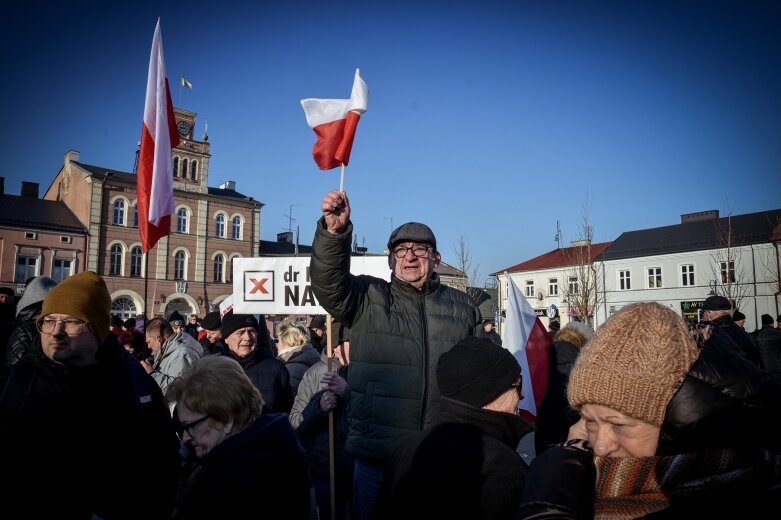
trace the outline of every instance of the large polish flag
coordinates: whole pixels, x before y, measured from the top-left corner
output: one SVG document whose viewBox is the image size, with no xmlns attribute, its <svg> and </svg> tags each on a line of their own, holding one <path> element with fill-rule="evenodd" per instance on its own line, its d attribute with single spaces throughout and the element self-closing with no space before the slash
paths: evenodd
<svg viewBox="0 0 781 520">
<path fill-rule="evenodd" d="M 313 149 L 313 156 L 320 170 L 327 170 L 348 164 L 358 122 L 361 115 L 368 109 L 368 87 L 360 76 L 359 68 L 356 70 L 350 99 L 324 99 L 308 98 L 301 101 L 309 125 L 317 135 L 317 139 Z"/>
<path fill-rule="evenodd" d="M 548 354 L 553 342 L 549 334 L 526 299 L 506 271 L 508 284 L 507 306 L 503 345 L 511 351 L 522 367 L 522 388 L 524 396 L 519 405 L 522 415 L 533 422 L 536 421 L 537 410 L 542 401 L 548 386 Z"/>
<path fill-rule="evenodd" d="M 179 137 L 176 128 L 169 84 L 166 72 L 159 18 L 154 33 L 150 58 L 137 175 L 139 226 L 143 252 L 151 250 L 159 239 L 169 234 L 171 225 L 171 216 L 174 212 L 172 151 L 179 143 Z"/>
</svg>

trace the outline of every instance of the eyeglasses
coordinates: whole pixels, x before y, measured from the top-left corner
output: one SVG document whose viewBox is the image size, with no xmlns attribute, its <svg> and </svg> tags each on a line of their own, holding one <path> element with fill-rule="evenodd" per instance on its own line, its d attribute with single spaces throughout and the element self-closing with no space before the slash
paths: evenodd
<svg viewBox="0 0 781 520">
<path fill-rule="evenodd" d="M 180 422 L 184 432 L 191 436 L 193 435 L 193 430 L 199 425 L 207 420 L 211 418 L 210 415 L 206 415 L 190 423 L 185 423 L 181 421 Z"/>
<path fill-rule="evenodd" d="M 410 247 L 400 246 L 396 248 L 393 252 L 394 256 L 398 259 L 404 258 L 408 251 L 412 251 L 414 256 L 421 258 L 426 258 L 429 256 L 431 248 L 426 246 L 420 245 L 415 245 Z"/>
<path fill-rule="evenodd" d="M 58 320 L 47 318 L 42 318 L 36 321 L 36 326 L 40 333 L 52 334 L 58 323 L 62 323 L 66 334 L 70 336 L 77 336 L 82 333 L 84 325 L 90 322 L 74 319 Z"/>
</svg>

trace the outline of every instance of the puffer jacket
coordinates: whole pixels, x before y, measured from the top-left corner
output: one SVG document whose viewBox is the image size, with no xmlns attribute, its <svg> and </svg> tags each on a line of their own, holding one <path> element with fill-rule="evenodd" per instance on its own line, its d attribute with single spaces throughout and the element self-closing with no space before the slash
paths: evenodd
<svg viewBox="0 0 781 520">
<path fill-rule="evenodd" d="M 203 349 L 199 343 L 188 334 L 179 331 L 168 338 L 154 359 L 154 370 L 151 374 L 160 387 L 164 395 L 172 381 L 181 376 L 182 372 L 195 361 L 203 356 Z"/>
<path fill-rule="evenodd" d="M 38 340 L 39 334 L 35 322 L 39 315 L 44 301 L 40 301 L 32 304 L 19 311 L 14 322 L 14 326 L 9 339 L 5 362 L 6 366 L 15 364 L 24 354 L 32 348 L 34 342 Z"/>
<path fill-rule="evenodd" d="M 420 291 L 392 275 L 390 282 L 367 275 L 352 275 L 350 271 L 351 223 L 339 234 L 329 234 L 321 217 L 314 237 L 310 271 L 313 291 L 321 306 L 337 320 L 351 328 L 349 383 L 350 394 L 348 412 L 349 432 L 346 450 L 354 456 L 382 464 L 388 461 L 392 453 L 406 437 L 432 424 L 439 408 L 440 397 L 436 381 L 436 368 L 439 356 L 466 336 L 482 336 L 483 329 L 480 311 L 466 293 L 443 285 L 435 273 Z"/>
<path fill-rule="evenodd" d="M 781 379 L 755 366 L 738 351 L 727 333 L 717 325 L 667 407 L 656 456 L 669 456 L 698 453 L 697 463 L 687 466 L 681 465 L 677 477 L 663 481 L 662 490 L 670 502 L 666 508 L 646 516 L 650 518 L 731 518 L 735 517 L 766 518 L 766 512 L 776 516 L 781 498 L 781 443 L 774 425 L 781 412 Z M 595 458 L 591 452 L 571 446 L 559 445 L 551 447 L 532 462 L 517 519 L 570 518 L 590 518 L 594 515 Z M 719 471 L 708 472 L 700 469 L 723 464 Z"/>
</svg>

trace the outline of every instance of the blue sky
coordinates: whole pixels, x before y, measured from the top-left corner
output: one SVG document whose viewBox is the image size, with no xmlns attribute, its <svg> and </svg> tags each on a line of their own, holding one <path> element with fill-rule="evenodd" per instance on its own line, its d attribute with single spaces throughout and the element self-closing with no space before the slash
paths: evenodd
<svg viewBox="0 0 781 520">
<path fill-rule="evenodd" d="M 4 78 L 0 84 L 5 118 L 0 144 L 6 193 L 18 194 L 21 180 L 38 181 L 45 192 L 68 150 L 78 150 L 84 163 L 131 172 L 140 132 L 150 48 L 156 20 L 161 17 L 164 51 L 175 105 L 180 105 L 179 77 L 184 74 L 194 87 L 181 95 L 181 107 L 197 113 L 196 135 L 202 135 L 206 121 L 211 145 L 210 186 L 234 179 L 238 190 L 263 202 L 261 239 L 271 240 L 287 229 L 300 232 L 301 243 L 311 243 L 323 193 L 339 187 L 339 170 L 318 171 L 310 153 L 315 137 L 305 120 L 301 98 L 348 98 L 356 66 L 370 89 L 368 110 L 361 120 L 345 178 L 358 244 L 380 253 L 393 226 L 412 220 L 428 223 L 436 233 L 445 262 L 455 263 L 454 246 L 463 235 L 482 283 L 490 274 L 555 248 L 556 221 L 560 221 L 563 243 L 576 239 L 587 206 L 596 241 L 610 241 L 624 231 L 677 224 L 681 214 L 712 209 L 739 214 L 781 207 L 781 7 L 778 2 L 691 2 L 365 1 L 193 2 L 142 2 L 17 2 L 6 8 L 0 25 Z"/>
</svg>

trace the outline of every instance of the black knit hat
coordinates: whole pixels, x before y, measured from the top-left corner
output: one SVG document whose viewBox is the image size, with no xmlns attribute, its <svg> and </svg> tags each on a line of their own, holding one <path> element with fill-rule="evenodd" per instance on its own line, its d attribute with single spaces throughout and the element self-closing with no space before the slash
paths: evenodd
<svg viewBox="0 0 781 520">
<path fill-rule="evenodd" d="M 257 320 L 253 315 L 241 314 L 234 314 L 232 310 L 223 316 L 221 328 L 220 328 L 222 337 L 226 338 L 235 331 L 241 328 L 250 326 L 256 328 L 254 329 L 259 330 L 259 324 Z"/>
<path fill-rule="evenodd" d="M 733 321 L 736 321 L 745 320 L 746 318 L 745 314 L 738 310 L 734 310 L 736 311 L 733 314 Z"/>
<path fill-rule="evenodd" d="M 201 321 L 201 325 L 202 329 L 209 331 L 219 330 L 221 327 L 221 318 L 219 310 L 218 310 L 207 313 Z"/>
<path fill-rule="evenodd" d="M 129 318 L 123 322 L 122 326 L 128 329 L 134 329 L 136 325 L 136 319 L 134 318 Z"/>
<path fill-rule="evenodd" d="M 114 327 L 121 328 L 123 324 L 121 317 L 117 315 L 113 315 L 111 318 L 110 323 L 112 327 Z"/>
<path fill-rule="evenodd" d="M 766 325 L 773 325 L 774 321 L 771 315 L 767 314 L 763 314 L 761 317 L 761 323 L 763 326 Z"/>
<path fill-rule="evenodd" d="M 437 368 L 438 385 L 441 395 L 479 408 L 491 402 L 513 385 L 521 375 L 521 367 L 513 355 L 506 349 L 485 338 L 479 338 L 470 336 L 461 341 L 448 351 L 440 356 Z"/>
<path fill-rule="evenodd" d="M 177 311 L 175 310 L 169 315 L 168 322 L 173 326 L 178 326 L 183 327 L 185 323 L 184 317 Z"/>
<path fill-rule="evenodd" d="M 321 315 L 315 315 L 312 319 L 309 325 L 309 329 L 315 329 L 317 328 L 325 330 L 326 326 L 325 317 Z"/>
</svg>

